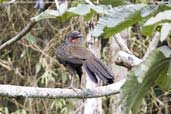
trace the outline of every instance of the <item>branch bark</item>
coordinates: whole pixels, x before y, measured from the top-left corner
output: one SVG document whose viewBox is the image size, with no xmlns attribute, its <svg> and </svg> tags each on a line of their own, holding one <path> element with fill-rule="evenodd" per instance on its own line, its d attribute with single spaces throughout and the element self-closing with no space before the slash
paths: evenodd
<svg viewBox="0 0 171 114">
<path fill-rule="evenodd" d="M 119 33 L 113 36 L 113 37 L 121 49 L 126 52 L 130 54 L 132 54 L 132 53 L 128 48 L 126 44 L 124 42 Z"/>
<path fill-rule="evenodd" d="M 117 57 L 117 59 L 116 64 L 121 65 L 122 67 L 122 65 L 128 68 L 132 68 L 134 66 L 139 65 L 142 61 L 142 60 L 138 58 L 134 55 L 133 54 L 129 54 L 123 51 L 119 51 Z"/>
<path fill-rule="evenodd" d="M 118 93 L 122 85 L 124 84 L 125 80 L 125 79 L 110 85 L 104 86 L 88 89 L 82 89 L 84 90 L 78 89 L 71 89 L 53 88 L 47 88 L 33 87 L 29 87 L 9 85 L 0 85 L 0 96 L 17 97 L 17 96 L 29 98 L 63 98 L 76 98 L 80 99 L 89 98 L 94 98 L 101 97 L 105 96 L 114 95 Z"/>
</svg>

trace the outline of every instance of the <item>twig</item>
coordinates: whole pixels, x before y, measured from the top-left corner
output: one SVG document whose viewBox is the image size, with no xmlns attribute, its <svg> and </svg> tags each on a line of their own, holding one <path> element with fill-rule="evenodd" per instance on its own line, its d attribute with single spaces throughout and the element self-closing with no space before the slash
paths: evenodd
<svg viewBox="0 0 171 114">
<path fill-rule="evenodd" d="M 19 97 L 34 98 L 68 98 L 75 98 L 82 99 L 89 98 L 93 98 L 105 96 L 114 95 L 118 93 L 122 85 L 124 84 L 125 80 L 126 79 L 122 80 L 113 84 L 107 86 L 103 86 L 89 89 L 85 89 L 81 90 L 82 89 L 70 89 L 52 88 L 48 88 L 30 87 L 26 87 L 10 85 L 0 85 L 0 95 L 3 96 L 14 97 L 21 96 Z"/>
<path fill-rule="evenodd" d="M 29 23 L 21 32 L 19 32 L 16 36 L 12 37 L 12 38 L 1 45 L 0 46 L 0 51 L 7 47 L 7 46 L 11 45 L 19 40 L 25 35 L 29 32 L 36 23 L 37 22 L 32 21 L 30 22 Z M 52 3 L 49 3 L 45 5 L 44 8 L 39 11 L 39 13 L 47 9 Z M 51 1 L 53 0 L 48 0 Z"/>
<path fill-rule="evenodd" d="M 31 30 L 31 28 L 37 23 L 35 22 L 30 22 L 24 29 L 15 36 L 13 37 L 12 38 L 1 45 L 0 46 L 0 51 L 4 49 L 6 47 L 13 44 L 14 43 L 19 40 L 27 33 Z"/>
<path fill-rule="evenodd" d="M 126 52 L 130 54 L 132 54 L 132 53 L 128 48 L 127 46 L 122 39 L 119 33 L 113 36 L 113 37 L 121 49 Z"/>
</svg>

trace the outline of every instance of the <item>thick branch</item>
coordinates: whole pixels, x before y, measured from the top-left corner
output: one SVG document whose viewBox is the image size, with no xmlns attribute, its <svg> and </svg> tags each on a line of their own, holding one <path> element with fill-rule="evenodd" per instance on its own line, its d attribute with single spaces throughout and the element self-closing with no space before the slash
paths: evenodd
<svg viewBox="0 0 171 114">
<path fill-rule="evenodd" d="M 130 54 L 132 54 L 132 53 L 128 48 L 126 44 L 124 42 L 119 33 L 113 36 L 113 37 L 121 49 L 126 52 Z"/>
<path fill-rule="evenodd" d="M 134 66 L 138 65 L 143 61 L 135 56 L 136 55 L 129 54 L 123 51 L 119 51 L 117 57 L 117 61 L 116 62 L 118 65 L 122 65 L 127 67 L 128 68 L 132 68 Z"/>
<path fill-rule="evenodd" d="M 71 89 L 53 88 L 48 88 L 30 87 L 26 87 L 10 85 L 0 85 L 0 95 L 3 96 L 16 97 L 18 96 L 30 98 L 77 98 L 81 99 L 88 98 L 92 98 L 106 96 L 113 95 L 119 93 L 120 87 L 124 84 L 125 80 L 122 80 L 118 82 L 107 86 L 98 87 L 90 89 L 82 89 L 84 90 L 78 89 Z"/>
</svg>

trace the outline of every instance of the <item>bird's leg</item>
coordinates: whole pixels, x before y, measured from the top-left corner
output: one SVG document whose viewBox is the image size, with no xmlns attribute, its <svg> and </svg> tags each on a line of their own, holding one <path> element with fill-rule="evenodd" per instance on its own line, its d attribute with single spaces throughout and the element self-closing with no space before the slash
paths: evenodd
<svg viewBox="0 0 171 114">
<path fill-rule="evenodd" d="M 82 85 L 82 79 L 83 78 L 79 77 L 79 84 L 78 88 L 81 89 L 83 88 L 81 87 Z"/>
<path fill-rule="evenodd" d="M 66 88 L 70 88 L 73 89 L 74 87 L 74 77 L 76 74 L 72 66 L 68 65 L 67 66 L 66 65 L 67 69 L 69 72 L 71 76 L 71 82 L 69 87 Z"/>
<path fill-rule="evenodd" d="M 76 93 L 76 88 L 74 88 L 74 75 L 71 75 L 71 82 L 69 87 L 66 88 L 71 89 Z"/>
<path fill-rule="evenodd" d="M 71 82 L 69 88 L 73 88 L 74 86 L 74 77 L 75 76 L 71 75 Z"/>
<path fill-rule="evenodd" d="M 100 80 L 98 82 L 98 86 L 101 86 L 103 82 L 104 81 Z"/>
<path fill-rule="evenodd" d="M 79 77 L 78 88 L 81 89 L 82 87 L 81 88 L 82 84 L 82 74 L 83 74 L 81 66 L 77 66 L 79 67 L 76 67 L 76 73 L 77 73 Z"/>
</svg>

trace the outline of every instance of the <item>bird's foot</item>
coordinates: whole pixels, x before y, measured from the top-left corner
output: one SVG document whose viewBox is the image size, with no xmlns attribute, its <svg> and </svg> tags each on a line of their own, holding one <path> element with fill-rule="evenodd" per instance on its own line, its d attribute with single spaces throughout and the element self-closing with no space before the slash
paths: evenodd
<svg viewBox="0 0 171 114">
<path fill-rule="evenodd" d="M 78 89 L 83 90 L 84 88 L 80 86 L 79 85 Z"/>
<path fill-rule="evenodd" d="M 70 86 L 68 87 L 66 88 L 68 89 L 72 89 L 75 93 L 77 89 L 77 88 L 72 87 L 74 86 Z"/>
</svg>

